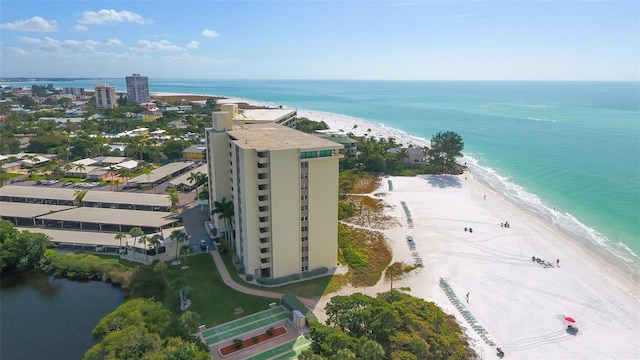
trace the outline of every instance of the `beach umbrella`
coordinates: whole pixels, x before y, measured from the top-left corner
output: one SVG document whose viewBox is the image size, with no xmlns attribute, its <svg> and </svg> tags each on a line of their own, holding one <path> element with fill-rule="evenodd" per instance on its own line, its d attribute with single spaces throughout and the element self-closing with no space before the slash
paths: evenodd
<svg viewBox="0 0 640 360">
<path fill-rule="evenodd" d="M 571 323 L 575 323 L 575 321 L 572 317 L 566 316 L 565 315 L 564 319 L 569 322 Z"/>
</svg>

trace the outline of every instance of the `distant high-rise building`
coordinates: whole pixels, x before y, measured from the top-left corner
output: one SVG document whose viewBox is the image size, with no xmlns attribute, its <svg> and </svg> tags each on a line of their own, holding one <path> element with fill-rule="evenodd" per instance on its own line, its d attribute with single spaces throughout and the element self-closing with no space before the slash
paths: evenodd
<svg viewBox="0 0 640 360">
<path fill-rule="evenodd" d="M 117 97 L 115 87 L 111 86 L 108 84 L 95 84 L 94 89 L 95 105 L 97 109 L 109 109 L 118 107 L 117 101 Z"/>
<path fill-rule="evenodd" d="M 135 74 L 126 77 L 127 99 L 130 102 L 142 103 L 149 102 L 150 100 L 148 81 L 148 77 L 139 74 Z"/>
<path fill-rule="evenodd" d="M 74 95 L 78 96 L 79 95 L 83 95 L 85 90 L 83 87 L 63 87 L 63 94 L 68 95 Z"/>
</svg>

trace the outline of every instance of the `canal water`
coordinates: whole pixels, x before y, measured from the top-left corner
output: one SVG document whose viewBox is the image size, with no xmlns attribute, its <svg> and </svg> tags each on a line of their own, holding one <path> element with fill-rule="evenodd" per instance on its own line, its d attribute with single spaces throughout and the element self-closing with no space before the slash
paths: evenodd
<svg viewBox="0 0 640 360">
<path fill-rule="evenodd" d="M 0 360 L 22 360 L 29 359 L 68 360 L 81 359 L 86 351 L 95 344 L 90 333 L 100 319 L 113 310 L 124 301 L 124 292 L 116 286 L 99 281 L 81 282 L 53 278 L 42 272 L 33 272 L 25 274 L 3 276 L 0 289 Z"/>
</svg>

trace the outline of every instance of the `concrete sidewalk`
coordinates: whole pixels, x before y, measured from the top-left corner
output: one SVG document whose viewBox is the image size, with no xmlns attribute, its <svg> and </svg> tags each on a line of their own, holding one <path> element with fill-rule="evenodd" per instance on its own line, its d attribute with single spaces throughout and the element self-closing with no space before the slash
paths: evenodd
<svg viewBox="0 0 640 360">
<path fill-rule="evenodd" d="M 243 293 L 270 298 L 279 299 L 282 297 L 283 293 L 273 291 L 263 290 L 246 287 L 234 281 L 231 277 L 220 255 L 217 251 L 212 251 L 211 254 L 218 270 L 225 284 L 235 290 Z M 318 300 L 301 297 L 296 297 L 311 310 L 315 310 Z"/>
</svg>

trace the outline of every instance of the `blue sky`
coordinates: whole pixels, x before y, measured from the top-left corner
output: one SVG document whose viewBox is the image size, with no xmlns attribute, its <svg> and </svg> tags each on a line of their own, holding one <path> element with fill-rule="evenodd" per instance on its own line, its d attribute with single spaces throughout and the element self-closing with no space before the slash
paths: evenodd
<svg viewBox="0 0 640 360">
<path fill-rule="evenodd" d="M 593 80 L 640 81 L 640 1 L 301 1 L 115 1 L 57 1 L 2 0 L 0 16 L 0 76 L 57 77 L 120 77 L 133 73 L 159 78 L 258 79 L 362 79 L 407 80 Z"/>
</svg>

